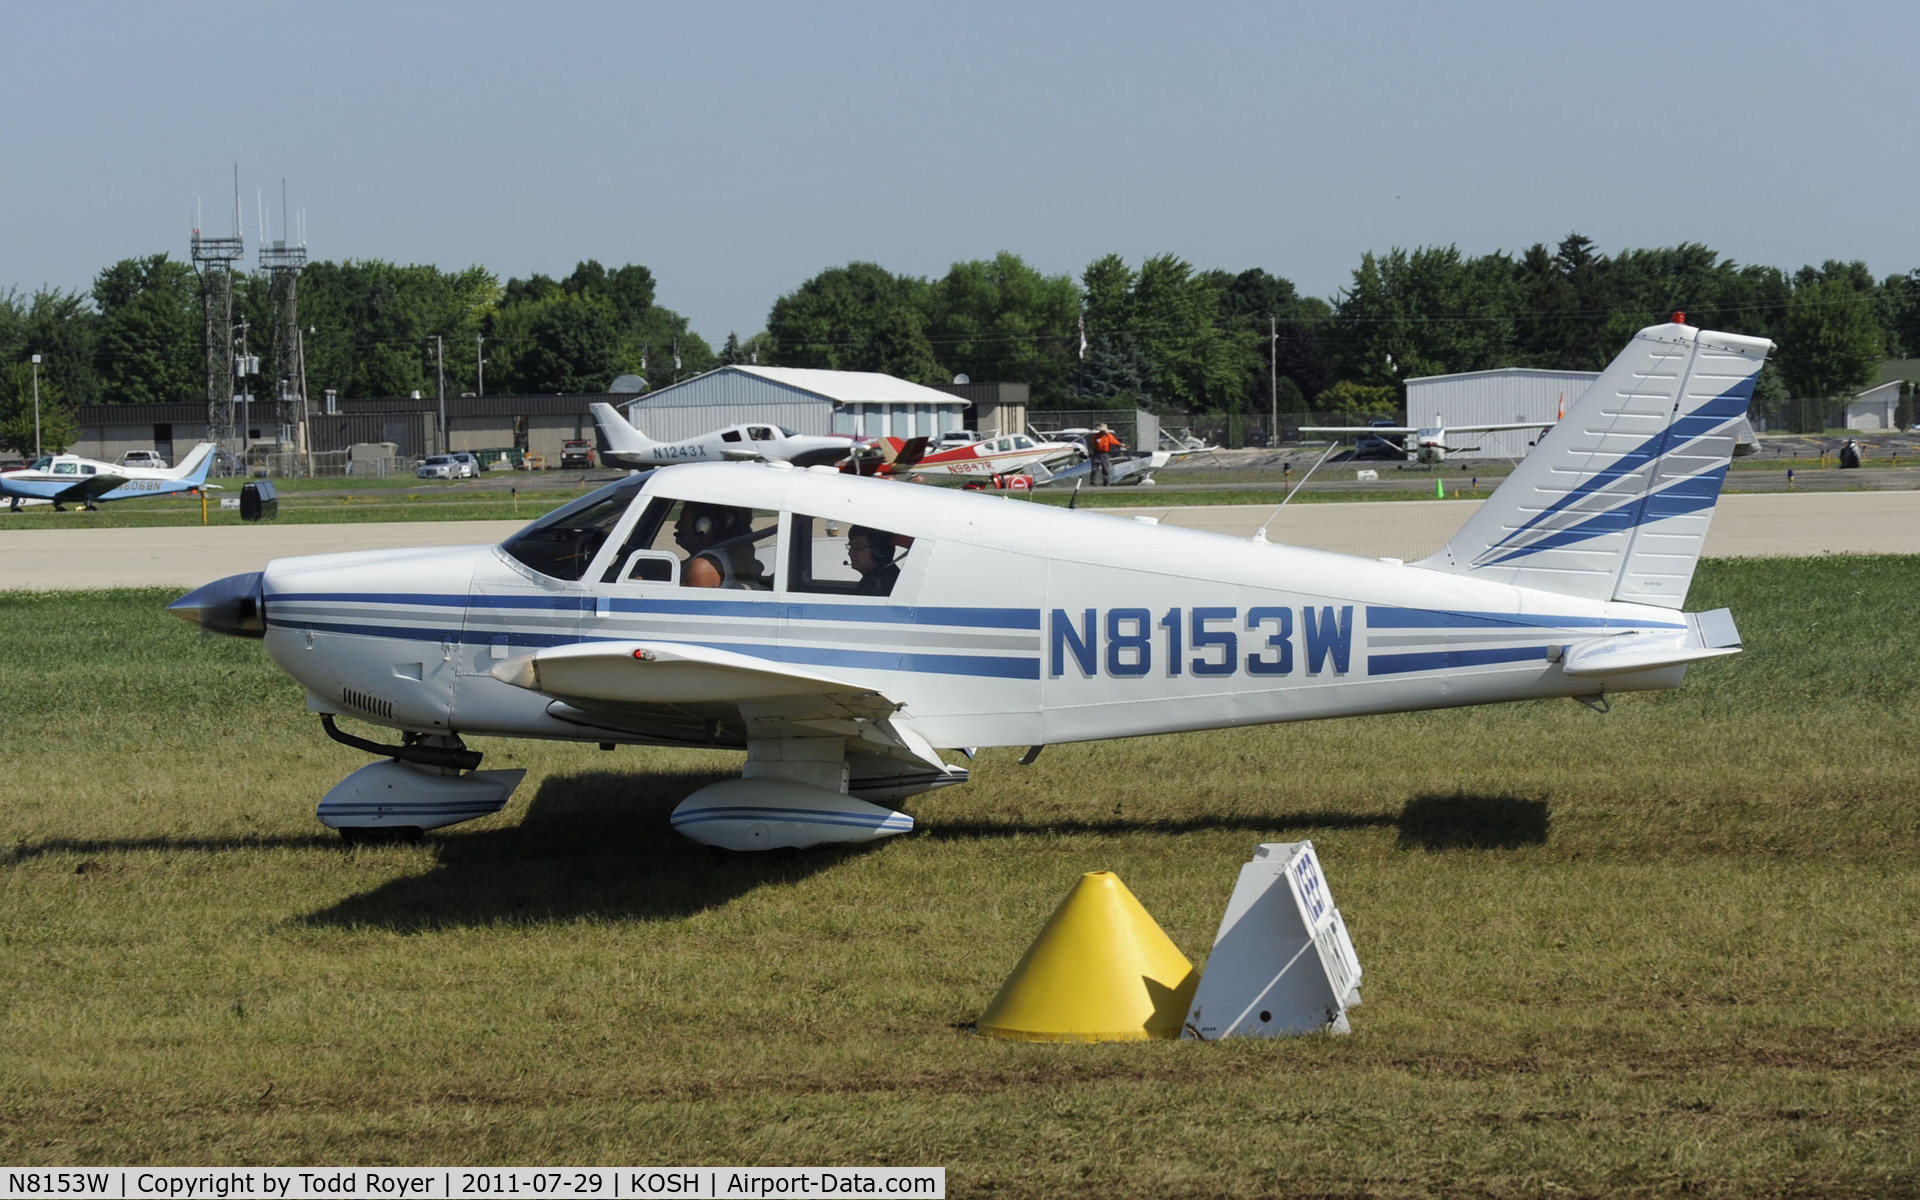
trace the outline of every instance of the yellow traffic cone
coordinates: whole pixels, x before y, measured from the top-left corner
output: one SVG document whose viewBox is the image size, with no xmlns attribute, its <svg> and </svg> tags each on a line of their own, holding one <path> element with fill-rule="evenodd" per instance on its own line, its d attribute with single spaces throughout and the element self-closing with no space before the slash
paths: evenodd
<svg viewBox="0 0 1920 1200">
<path fill-rule="evenodd" d="M 1116 875 L 1104 871 L 1085 874 L 1052 916 L 976 1024 L 984 1036 L 1025 1041 L 1086 1042 L 1177 1038 L 1199 982 L 1199 974 Z"/>
</svg>

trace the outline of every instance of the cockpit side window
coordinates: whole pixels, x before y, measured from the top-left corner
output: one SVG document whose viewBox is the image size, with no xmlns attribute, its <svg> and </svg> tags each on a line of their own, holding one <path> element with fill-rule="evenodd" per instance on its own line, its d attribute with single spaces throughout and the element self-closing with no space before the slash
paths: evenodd
<svg viewBox="0 0 1920 1200">
<path fill-rule="evenodd" d="M 54 464 L 53 469 L 53 474 L 70 475 L 78 473 L 78 464 L 72 461 L 61 461 Z"/>
<path fill-rule="evenodd" d="M 912 546 L 914 539 L 875 527 L 854 525 L 843 521 L 794 513 L 789 544 L 789 589 L 796 592 L 862 596 L 890 596 L 898 579 L 902 563 Z"/>
<path fill-rule="evenodd" d="M 650 476 L 644 474 L 623 479 L 582 497 L 537 520 L 501 544 L 503 551 L 529 568 L 550 577 L 574 582 L 582 578 L 596 555 Z"/>
<path fill-rule="evenodd" d="M 761 441 L 773 440 L 773 434 L 770 428 L 762 426 L 754 426 L 749 428 L 749 436 L 752 440 Z"/>
<path fill-rule="evenodd" d="M 777 561 L 779 524 L 777 512 L 705 502 L 656 498 L 635 526 L 605 575 L 605 582 L 627 584 L 662 583 L 747 590 L 772 590 Z"/>
</svg>

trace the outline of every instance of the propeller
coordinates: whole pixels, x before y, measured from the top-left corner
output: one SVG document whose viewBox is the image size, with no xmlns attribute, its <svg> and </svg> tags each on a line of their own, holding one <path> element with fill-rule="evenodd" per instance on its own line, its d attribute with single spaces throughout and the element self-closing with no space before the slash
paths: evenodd
<svg viewBox="0 0 1920 1200">
<path fill-rule="evenodd" d="M 198 626 L 207 633 L 246 638 L 263 638 L 266 631 L 263 572 L 252 572 L 224 577 L 198 588 L 168 605 L 168 611 Z"/>
</svg>

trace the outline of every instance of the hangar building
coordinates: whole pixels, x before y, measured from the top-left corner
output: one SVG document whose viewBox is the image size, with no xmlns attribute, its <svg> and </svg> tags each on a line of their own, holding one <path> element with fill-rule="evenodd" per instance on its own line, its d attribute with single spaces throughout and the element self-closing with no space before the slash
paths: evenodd
<svg viewBox="0 0 1920 1200">
<path fill-rule="evenodd" d="M 983 426 L 966 418 L 975 398 L 962 393 L 969 385 L 954 385 L 953 390 L 926 387 L 880 373 L 731 365 L 658 389 L 630 402 L 627 419 L 652 439 L 669 441 L 696 436 L 723 425 L 753 421 L 767 422 L 806 434 L 842 433 L 906 438 L 938 435 L 967 427 L 1014 430 L 1025 427 L 1025 385 L 981 385 L 992 389 L 1019 388 L 1017 423 L 1005 425 L 997 419 Z M 990 399 L 999 418 L 1000 398 L 997 391 Z"/>
<path fill-rule="evenodd" d="M 359 443 L 392 443 L 401 458 L 417 458 L 448 449 L 474 451 L 514 448 L 557 464 L 565 440 L 596 437 L 589 406 L 596 401 L 631 406 L 628 417 L 651 438 L 676 441 L 726 425 L 753 421 L 777 424 L 805 433 L 839 432 L 909 437 L 963 428 L 1012 433 L 1026 426 L 1029 388 L 1017 383 L 953 384 L 932 389 L 877 373 L 729 365 L 635 398 L 632 393 L 454 396 L 445 398 L 447 438 L 440 437 L 440 402 L 433 396 L 340 399 L 315 397 L 307 428 L 315 454 L 340 453 Z M 81 454 L 111 461 L 130 450 L 155 449 L 172 462 L 207 435 L 207 413 L 203 403 L 82 406 L 76 414 L 80 435 L 73 448 Z M 240 407 L 255 454 L 281 449 L 302 456 L 297 429 L 285 446 L 266 406 Z"/>
<path fill-rule="evenodd" d="M 1408 425 L 1416 427 L 1502 424 L 1531 420 L 1554 421 L 1565 407 L 1569 409 L 1600 373 L 1523 368 L 1506 368 L 1406 380 Z M 1524 456 L 1539 434 L 1533 430 L 1466 435 L 1466 444 L 1480 447 L 1467 457 L 1516 459 Z"/>
</svg>

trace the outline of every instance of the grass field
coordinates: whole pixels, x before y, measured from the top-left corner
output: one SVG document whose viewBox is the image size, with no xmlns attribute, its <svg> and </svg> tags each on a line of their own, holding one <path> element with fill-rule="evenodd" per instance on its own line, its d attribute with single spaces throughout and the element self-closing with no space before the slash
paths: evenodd
<svg viewBox="0 0 1920 1200">
<path fill-rule="evenodd" d="M 160 611 L 164 592 L 0 596 L 0 1086 L 0 1164 L 944 1164 L 951 1195 L 1920 1195 L 1920 675 L 1920 557 L 1704 562 L 1689 607 L 1732 606 L 1749 651 L 1696 669 L 1680 692 L 1620 697 L 1606 716 L 1565 701 L 1054 748 L 1024 769 L 1009 750 L 982 753 L 973 783 L 911 803 L 920 831 L 864 851 L 718 859 L 669 831 L 665 814 L 687 790 L 737 769 L 738 755 L 483 742 L 490 765 L 530 768 L 507 812 L 413 846 L 344 851 L 311 817 L 320 793 L 366 758 L 327 741 L 256 643 L 207 639 Z M 1259 841 L 1314 839 L 1368 975 L 1350 1038 L 1062 1047 L 987 1041 L 970 1024 L 1082 871 L 1113 869 L 1200 965 L 1237 871 Z"/>
</svg>

